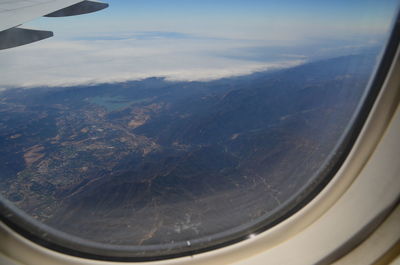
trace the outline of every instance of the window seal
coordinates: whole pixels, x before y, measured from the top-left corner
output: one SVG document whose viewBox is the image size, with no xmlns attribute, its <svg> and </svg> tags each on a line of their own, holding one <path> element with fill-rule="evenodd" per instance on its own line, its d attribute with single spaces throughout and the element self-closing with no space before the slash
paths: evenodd
<svg viewBox="0 0 400 265">
<path fill-rule="evenodd" d="M 395 21 L 390 39 L 371 83 L 368 92 L 353 119 L 353 124 L 345 134 L 333 155 L 335 162 L 332 166 L 319 173 L 318 177 L 313 178 L 314 182 L 311 186 L 308 186 L 285 203 L 291 208 L 280 208 L 276 210 L 274 219 L 259 224 L 257 228 L 245 232 L 241 231 L 241 236 L 233 235 L 232 238 L 211 246 L 203 247 L 195 250 L 183 251 L 175 254 L 150 257 L 128 256 L 133 254 L 129 249 L 115 253 L 107 252 L 109 248 L 100 250 L 99 248 L 91 249 L 91 246 L 78 246 L 86 251 L 77 251 L 61 245 L 57 242 L 59 238 L 52 239 L 51 242 L 42 239 L 41 235 L 48 232 L 48 226 L 33 225 L 25 219 L 27 217 L 22 214 L 14 215 L 19 212 L 11 206 L 0 201 L 0 220 L 5 224 L 21 235 L 42 246 L 65 254 L 83 258 L 108 261 L 121 261 L 125 262 L 136 261 L 152 261 L 177 258 L 186 256 L 190 256 L 226 247 L 247 240 L 250 234 L 255 235 L 262 233 L 292 216 L 310 203 L 325 188 L 340 169 L 351 151 L 371 111 L 388 75 L 397 51 L 400 39 L 400 20 L 398 15 Z M 75 241 L 68 243 L 76 245 Z M 293 201 L 298 202 L 293 205 Z"/>
</svg>

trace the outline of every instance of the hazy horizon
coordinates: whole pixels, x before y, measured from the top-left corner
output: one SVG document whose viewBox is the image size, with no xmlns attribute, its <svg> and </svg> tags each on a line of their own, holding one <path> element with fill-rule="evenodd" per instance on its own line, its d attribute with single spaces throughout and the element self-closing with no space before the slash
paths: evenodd
<svg viewBox="0 0 400 265">
<path fill-rule="evenodd" d="M 314 0 L 298 1 L 223 0 L 215 1 L 207 1 L 176 0 L 167 2 L 160 0 L 136 1 L 109 0 L 110 7 L 103 11 L 88 15 L 65 18 L 41 18 L 22 26 L 28 28 L 54 30 L 55 37 L 36 43 L 12 49 L 0 51 L 0 89 L 15 87 L 64 86 L 119 82 L 142 79 L 149 77 L 164 77 L 168 80 L 197 81 L 249 74 L 254 72 L 289 67 L 313 60 L 357 53 L 366 49 L 382 45 L 390 27 L 396 8 L 396 1 L 386 1 L 384 6 L 381 1 L 374 0 L 362 1 L 358 0 L 327 3 Z"/>
</svg>

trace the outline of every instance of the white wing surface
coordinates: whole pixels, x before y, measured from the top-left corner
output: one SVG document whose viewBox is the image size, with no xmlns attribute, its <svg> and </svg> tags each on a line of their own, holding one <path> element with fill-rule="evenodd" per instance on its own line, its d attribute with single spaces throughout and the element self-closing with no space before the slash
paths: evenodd
<svg viewBox="0 0 400 265">
<path fill-rule="evenodd" d="M 22 24 L 32 20 L 43 16 L 56 17 L 78 15 L 94 12 L 108 7 L 108 4 L 95 1 L 69 0 L 0 0 L 0 49 L 10 48 L 26 44 L 53 36 L 52 32 L 46 31 L 39 31 L 17 28 Z"/>
</svg>

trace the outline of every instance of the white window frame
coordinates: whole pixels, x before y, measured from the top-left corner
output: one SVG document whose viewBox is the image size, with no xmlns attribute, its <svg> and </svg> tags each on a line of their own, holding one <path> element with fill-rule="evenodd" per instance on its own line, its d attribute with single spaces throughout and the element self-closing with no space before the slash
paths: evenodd
<svg viewBox="0 0 400 265">
<path fill-rule="evenodd" d="M 379 94 L 358 138 L 346 160 L 329 184 L 308 204 L 292 216 L 267 231 L 236 244 L 193 256 L 161 261 L 138 263 L 121 263 L 126 264 L 212 265 L 235 264 L 245 265 L 270 264 L 300 265 L 305 264 L 330 264 L 334 262 L 338 264 L 388 264 L 398 253 L 393 250 L 400 239 L 400 209 L 398 205 L 400 194 L 400 63 L 399 48 L 397 50 L 394 61 Z M 32 242 L 15 232 L 4 224 L 0 222 L 0 263 L 32 265 L 70 265 L 85 264 L 89 265 L 112 264 L 122 264 L 117 262 L 98 261 L 71 256 L 48 249 Z"/>
</svg>

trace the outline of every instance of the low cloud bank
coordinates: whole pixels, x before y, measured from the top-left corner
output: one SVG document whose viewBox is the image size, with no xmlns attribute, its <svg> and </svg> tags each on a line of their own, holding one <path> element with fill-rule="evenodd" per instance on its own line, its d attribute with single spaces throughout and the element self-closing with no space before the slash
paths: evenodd
<svg viewBox="0 0 400 265">
<path fill-rule="evenodd" d="M 280 52 L 271 46 L 271 50 L 275 50 L 272 56 L 266 56 L 265 50 L 269 49 L 268 44 L 262 41 L 202 38 L 170 33 L 154 33 L 133 37 L 103 37 L 86 39 L 64 40 L 52 39 L 13 49 L 2 51 L 0 55 L 0 89 L 15 87 L 64 86 L 119 82 L 142 79 L 149 77 L 164 77 L 168 80 L 194 81 L 199 80 L 211 80 L 226 77 L 249 74 L 258 71 L 290 67 L 303 63 L 310 58 L 307 54 L 302 54 L 303 50 L 297 50 L 286 47 Z"/>
</svg>

